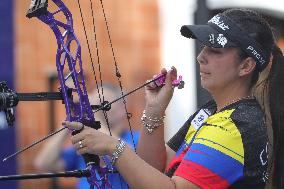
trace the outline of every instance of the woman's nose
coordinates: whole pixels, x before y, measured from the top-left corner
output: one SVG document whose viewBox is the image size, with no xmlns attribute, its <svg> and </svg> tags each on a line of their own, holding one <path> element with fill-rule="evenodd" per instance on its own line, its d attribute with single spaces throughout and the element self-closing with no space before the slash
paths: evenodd
<svg viewBox="0 0 284 189">
<path fill-rule="evenodd" d="M 205 64 L 206 62 L 204 51 L 205 50 L 201 50 L 201 51 L 197 57 L 197 60 L 199 64 Z"/>
</svg>

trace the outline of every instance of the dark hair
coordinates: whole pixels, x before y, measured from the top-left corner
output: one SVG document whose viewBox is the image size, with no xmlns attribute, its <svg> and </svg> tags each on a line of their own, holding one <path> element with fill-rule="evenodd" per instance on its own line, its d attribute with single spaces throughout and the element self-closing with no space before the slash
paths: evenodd
<svg viewBox="0 0 284 189">
<path fill-rule="evenodd" d="M 272 55 L 272 61 L 269 65 L 267 69 L 269 73 L 263 78 L 259 77 L 259 72 L 256 68 L 254 72 L 251 83 L 255 88 L 255 95 L 262 106 L 266 115 L 268 130 L 268 135 L 274 136 L 271 142 L 269 139 L 270 146 L 273 146 L 272 154 L 269 155 L 271 166 L 269 170 L 270 183 L 272 188 L 284 188 L 284 148 L 280 146 L 284 143 L 284 91 L 283 87 L 284 75 L 284 58 L 282 52 L 276 44 L 272 30 L 267 21 L 260 16 L 257 12 L 246 9 L 231 9 L 221 13 L 236 23 L 242 30 L 247 32 L 249 36 L 254 38 L 255 40 L 265 52 Z M 239 52 L 240 58 L 245 58 L 248 56 L 241 51 Z M 272 129 L 273 134 L 269 133 Z"/>
</svg>

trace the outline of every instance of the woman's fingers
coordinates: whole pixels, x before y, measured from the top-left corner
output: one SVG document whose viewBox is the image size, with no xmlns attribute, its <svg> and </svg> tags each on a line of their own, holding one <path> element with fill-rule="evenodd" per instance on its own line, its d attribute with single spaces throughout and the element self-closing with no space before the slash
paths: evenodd
<svg viewBox="0 0 284 189">
<path fill-rule="evenodd" d="M 73 143 L 74 148 L 77 150 L 79 150 L 79 149 L 87 147 L 86 143 L 87 142 L 83 140 L 85 139 L 80 139 L 82 140 L 78 140 L 78 141 Z"/>
<path fill-rule="evenodd" d="M 146 87 L 146 89 L 151 90 L 155 89 L 159 86 L 154 82 L 149 83 Z M 151 81 L 152 80 L 147 80 L 146 83 Z"/>
<path fill-rule="evenodd" d="M 172 66 L 168 73 L 166 77 L 166 83 L 169 83 L 167 84 L 172 85 L 172 82 L 177 79 L 177 71 L 175 67 L 173 66 Z"/>
<path fill-rule="evenodd" d="M 116 139 L 108 135 L 89 127 L 84 127 L 84 129 L 80 132 L 78 134 L 74 135 L 71 137 L 71 141 L 78 154 L 83 154 L 87 153 L 91 154 L 104 155 L 109 153 L 110 149 L 114 148 L 113 147 L 112 143 L 113 144 L 118 141 Z M 79 130 L 83 128 L 83 124 L 78 122 L 70 122 L 66 121 L 61 124 L 68 128 L 72 130 Z"/>
<path fill-rule="evenodd" d="M 75 122 L 65 121 L 61 123 L 63 124 L 62 125 L 67 128 L 71 130 L 81 130 L 85 127 L 84 126 L 82 123 L 78 122 Z M 77 143 L 81 140 L 82 140 L 82 130 L 81 132 L 71 137 L 71 140 L 72 144 L 76 144 Z"/>
<path fill-rule="evenodd" d="M 162 74 L 167 74 L 167 70 L 164 68 L 162 68 L 161 71 Z"/>
<path fill-rule="evenodd" d="M 160 74 L 158 75 L 154 75 L 152 79 L 152 80 L 159 76 L 159 75 L 163 74 L 166 77 L 164 81 L 165 81 L 165 85 L 167 85 L 167 86 L 172 88 L 172 85 L 173 81 L 177 79 L 177 71 L 175 67 L 173 65 L 169 71 L 168 71 L 164 68 L 162 69 Z M 151 90 L 153 90 L 159 87 L 160 87 L 157 83 L 157 82 L 161 82 L 161 80 L 157 81 L 156 81 L 149 83 L 146 87 L 146 89 Z M 147 80 L 147 82 L 151 81 L 151 80 Z"/>
<path fill-rule="evenodd" d="M 78 122 L 63 121 L 62 124 L 64 126 L 68 128 L 68 129 L 75 130 L 79 130 L 83 129 L 84 125 L 82 123 Z"/>
<path fill-rule="evenodd" d="M 90 153 L 91 149 L 90 150 L 87 144 L 86 140 L 79 140 L 79 142 L 74 143 L 74 148 L 76 149 L 77 153 L 77 154 L 81 155 L 83 154 Z"/>
<path fill-rule="evenodd" d="M 161 74 L 166 75 L 167 73 L 167 71 L 164 67 L 161 71 L 161 73 L 159 74 L 154 75 L 151 80 L 149 80 L 145 81 L 147 82 L 145 83 L 150 82 L 146 87 L 146 89 L 150 90 L 154 90 L 160 87 L 158 83 L 161 82 L 160 80 L 151 82 L 149 81 L 151 81 L 156 78 L 159 77 L 161 77 Z"/>
<path fill-rule="evenodd" d="M 177 79 L 177 69 L 173 66 L 172 66 L 170 71 L 171 79 L 172 81 L 176 79 Z"/>
<path fill-rule="evenodd" d="M 89 153 L 89 151 L 88 147 L 84 147 L 82 148 L 76 149 L 78 155 L 81 155 Z"/>
<path fill-rule="evenodd" d="M 82 133 L 79 133 L 71 137 L 71 141 L 73 145 L 77 145 L 75 144 L 79 143 L 79 141 L 83 141 L 86 137 L 86 136 L 85 132 L 80 132 Z"/>
</svg>

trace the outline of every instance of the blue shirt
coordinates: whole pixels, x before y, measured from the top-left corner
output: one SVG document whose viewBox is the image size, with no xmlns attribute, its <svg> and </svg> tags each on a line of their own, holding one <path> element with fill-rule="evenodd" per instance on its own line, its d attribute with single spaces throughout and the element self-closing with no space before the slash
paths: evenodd
<svg viewBox="0 0 284 189">
<path fill-rule="evenodd" d="M 76 170 L 80 169 L 84 169 L 86 168 L 85 163 L 82 157 L 76 154 L 76 150 L 72 147 L 67 147 L 69 148 L 64 149 L 61 154 L 61 157 L 65 163 L 65 170 L 68 171 Z M 116 189 L 129 189 L 129 188 L 127 184 L 120 174 L 115 173 L 113 174 L 109 174 L 109 181 L 113 188 Z M 120 136 L 122 140 L 128 143 L 130 147 L 134 148 L 133 142 L 132 139 L 131 132 L 127 131 L 127 132 L 122 133 L 122 135 Z M 86 178 L 80 178 L 77 187 L 79 189 L 89 189 L 89 183 L 88 183 Z M 135 131 L 133 131 L 133 138 L 135 146 L 137 146 L 138 141 L 139 137 L 139 133 Z"/>
</svg>

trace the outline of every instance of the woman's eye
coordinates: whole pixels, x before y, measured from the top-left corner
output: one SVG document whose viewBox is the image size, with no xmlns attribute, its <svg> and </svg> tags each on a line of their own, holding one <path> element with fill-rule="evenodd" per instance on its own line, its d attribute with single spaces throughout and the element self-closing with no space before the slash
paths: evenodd
<svg viewBox="0 0 284 189">
<path fill-rule="evenodd" d="M 212 50 L 213 53 L 222 53 L 220 51 L 216 50 Z"/>
<path fill-rule="evenodd" d="M 216 48 L 209 47 L 205 45 L 200 45 L 201 51 L 205 51 L 209 53 L 216 54 L 221 54 L 222 52 L 220 49 Z"/>
<path fill-rule="evenodd" d="M 208 48 L 209 51 L 215 54 L 220 54 L 222 52 L 218 49 L 214 48 Z"/>
</svg>

